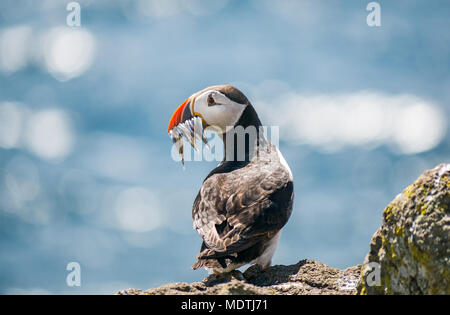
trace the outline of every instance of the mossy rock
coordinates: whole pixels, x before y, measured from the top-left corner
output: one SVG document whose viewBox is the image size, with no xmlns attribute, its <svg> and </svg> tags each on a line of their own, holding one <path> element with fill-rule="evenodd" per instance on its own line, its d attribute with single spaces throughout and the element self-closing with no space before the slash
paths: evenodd
<svg viewBox="0 0 450 315">
<path fill-rule="evenodd" d="M 358 294 L 450 294 L 450 164 L 442 164 L 437 167 L 422 174 L 413 184 L 409 186 L 386 207 L 383 213 L 383 224 L 371 239 L 370 250 L 365 259 L 361 273 L 361 278 L 358 288 Z"/>
<path fill-rule="evenodd" d="M 356 294 L 356 287 L 360 274 L 361 266 L 350 267 L 344 270 L 339 270 L 318 262 L 311 260 L 301 260 L 297 264 L 289 265 L 278 265 L 270 267 L 266 270 L 262 270 L 257 266 L 252 266 L 243 273 L 239 271 L 215 275 L 210 275 L 201 282 L 187 283 L 177 283 L 167 284 L 157 288 L 145 290 L 128 289 L 117 292 L 118 295 L 239 295 L 352 295 Z"/>
</svg>

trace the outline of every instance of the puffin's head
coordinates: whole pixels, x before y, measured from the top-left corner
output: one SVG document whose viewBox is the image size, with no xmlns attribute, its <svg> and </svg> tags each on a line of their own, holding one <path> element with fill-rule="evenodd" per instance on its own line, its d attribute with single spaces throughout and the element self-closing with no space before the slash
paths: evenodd
<svg viewBox="0 0 450 315">
<path fill-rule="evenodd" d="M 220 85 L 207 88 L 194 94 L 179 106 L 174 113 L 169 123 L 168 130 L 169 135 L 172 139 L 179 154 L 182 158 L 181 160 L 184 167 L 184 149 L 183 138 L 190 143 L 193 148 L 198 150 L 196 138 L 200 138 L 208 148 L 208 142 L 204 136 L 203 130 L 208 127 L 212 127 L 212 130 L 224 137 L 231 129 L 234 133 L 234 127 L 239 126 L 246 128 L 250 126 L 259 127 L 261 123 L 253 107 L 243 93 L 234 87 L 227 85 Z"/>
<path fill-rule="evenodd" d="M 247 106 L 251 106 L 248 100 L 243 93 L 234 87 L 229 85 L 220 85 L 207 88 L 194 94 L 181 104 L 174 113 L 169 123 L 168 130 L 169 134 L 175 127 L 190 120 L 195 117 L 200 117 L 204 128 L 211 126 L 217 127 L 217 132 L 224 133 L 230 128 L 235 127 Z"/>
</svg>

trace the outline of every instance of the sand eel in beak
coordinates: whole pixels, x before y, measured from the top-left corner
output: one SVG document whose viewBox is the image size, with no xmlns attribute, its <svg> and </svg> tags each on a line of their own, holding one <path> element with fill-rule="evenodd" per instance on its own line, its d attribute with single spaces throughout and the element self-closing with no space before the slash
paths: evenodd
<svg viewBox="0 0 450 315">
<path fill-rule="evenodd" d="M 184 166 L 184 144 L 183 139 L 189 142 L 194 149 L 198 152 L 198 147 L 197 145 L 198 141 L 202 141 L 206 146 L 209 146 L 204 136 L 204 131 L 201 117 L 197 116 L 192 116 L 190 108 L 190 99 L 187 99 L 184 103 L 180 105 L 173 115 L 170 121 L 168 129 L 169 136 L 171 137 L 173 142 L 177 148 L 177 150 L 181 157 L 183 168 Z"/>
</svg>

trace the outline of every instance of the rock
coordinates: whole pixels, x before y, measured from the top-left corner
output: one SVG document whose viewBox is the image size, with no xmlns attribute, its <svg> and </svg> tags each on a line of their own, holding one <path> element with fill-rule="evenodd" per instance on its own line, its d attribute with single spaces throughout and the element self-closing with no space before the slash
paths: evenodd
<svg viewBox="0 0 450 315">
<path fill-rule="evenodd" d="M 119 291 L 118 295 L 174 295 L 185 294 L 206 295 L 228 294 L 253 295 L 343 294 L 450 294 L 450 164 L 442 164 L 432 170 L 427 171 L 393 200 L 383 211 L 383 224 L 372 237 L 369 252 L 365 258 L 362 269 L 360 265 L 342 270 L 335 269 L 321 263 L 310 260 L 302 260 L 296 264 L 287 266 L 279 265 L 262 270 L 257 266 L 250 267 L 243 273 L 236 271 L 229 273 L 209 276 L 201 282 L 187 283 L 174 283 L 147 290 L 130 289 Z"/>
<path fill-rule="evenodd" d="M 450 164 L 442 164 L 432 170 L 427 171 L 401 193 L 384 209 L 382 226 L 373 236 L 370 246 L 370 250 L 365 259 L 360 283 L 358 285 L 358 293 L 363 294 L 450 294 Z"/>
<path fill-rule="evenodd" d="M 274 295 L 319 294 L 330 295 L 343 294 L 348 295 L 356 293 L 356 286 L 359 280 L 361 266 L 357 266 L 342 270 L 335 269 L 321 263 L 310 260 L 302 260 L 296 264 L 287 266 L 281 265 L 273 266 L 263 271 L 257 266 L 252 266 L 243 273 L 239 271 L 234 271 L 230 273 L 215 275 L 210 275 L 201 282 L 187 283 L 175 283 L 164 285 L 158 288 L 143 291 L 134 289 L 123 290 L 118 292 L 119 295 L 178 295 L 182 294 L 209 295 Z"/>
</svg>

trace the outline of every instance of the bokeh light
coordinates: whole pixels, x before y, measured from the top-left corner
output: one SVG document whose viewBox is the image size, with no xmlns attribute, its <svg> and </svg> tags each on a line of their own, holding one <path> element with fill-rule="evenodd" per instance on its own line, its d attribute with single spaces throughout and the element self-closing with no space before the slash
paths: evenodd
<svg viewBox="0 0 450 315">
<path fill-rule="evenodd" d="M 92 34 L 88 31 L 84 29 L 75 29 L 64 27 L 60 27 L 49 30 L 45 38 L 44 55 L 45 65 L 50 73 L 59 80 L 64 81 L 82 75 L 91 65 L 95 56 L 96 46 L 96 42 Z"/>
<path fill-rule="evenodd" d="M 143 14 L 153 18 L 167 18 L 179 15 L 184 13 L 188 13 L 197 16 L 201 16 L 213 14 L 227 6 L 229 0 L 212 1 L 206 0 L 167 0 L 163 1 L 153 0 L 139 0 L 137 8 Z"/>
<path fill-rule="evenodd" d="M 23 117 L 21 109 L 18 104 L 9 102 L 0 103 L 0 147 L 5 149 L 9 149 L 14 148 L 19 146 L 23 122 Z"/>
<path fill-rule="evenodd" d="M 328 152 L 335 152 L 351 146 L 371 146 L 388 145 L 401 154 L 415 154 L 433 149 L 444 139 L 447 129 L 447 121 L 443 108 L 433 102 L 421 99 L 413 95 L 389 95 L 384 93 L 363 91 L 349 94 L 329 95 L 302 95 L 292 91 L 275 100 L 270 101 L 259 99 L 264 117 L 266 121 L 273 121 L 275 125 L 279 124 L 282 134 L 282 139 L 298 144 L 307 144 L 321 149 Z"/>
<path fill-rule="evenodd" d="M 114 208 L 119 228 L 120 228 L 126 231 L 137 232 L 147 232 L 159 227 L 162 223 L 159 206 L 157 199 L 153 193 L 146 189 L 138 187 L 133 187 L 120 192 L 116 199 Z"/>
<path fill-rule="evenodd" d="M 27 123 L 27 127 L 25 135 L 25 140 L 28 148 L 38 156 L 44 159 L 61 159 L 67 156 L 71 151 L 74 144 L 74 136 L 69 116 L 64 111 L 58 110 L 46 110 L 33 113 Z"/>
<path fill-rule="evenodd" d="M 31 47 L 32 31 L 31 27 L 23 25 L 24 26 L 16 26 L 2 30 L 0 33 L 0 71 L 7 73 L 17 72 L 26 66 L 31 56 Z"/>
</svg>

